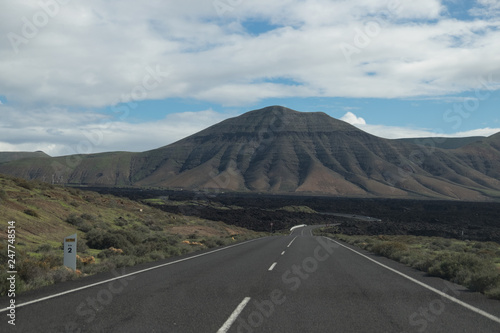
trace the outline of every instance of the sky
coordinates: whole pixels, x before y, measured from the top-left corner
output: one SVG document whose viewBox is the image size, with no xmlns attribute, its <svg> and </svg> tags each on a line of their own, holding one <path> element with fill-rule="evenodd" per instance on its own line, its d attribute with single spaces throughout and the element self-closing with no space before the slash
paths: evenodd
<svg viewBox="0 0 500 333">
<path fill-rule="evenodd" d="M 113 151 L 143 151 L 167 145 L 228 118 L 271 105 L 280 105 L 299 111 L 321 111 L 370 133 L 385 138 L 440 136 L 488 136 L 500 131 L 500 0 L 344 0 L 182 0 L 86 0 L 17 0 L 0 2 L 0 151 L 43 151 L 52 156 Z"/>
</svg>

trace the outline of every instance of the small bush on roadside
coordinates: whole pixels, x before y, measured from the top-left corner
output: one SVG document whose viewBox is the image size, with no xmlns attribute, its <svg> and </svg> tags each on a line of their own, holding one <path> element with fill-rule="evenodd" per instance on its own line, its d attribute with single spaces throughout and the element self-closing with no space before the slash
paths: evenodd
<svg viewBox="0 0 500 333">
<path fill-rule="evenodd" d="M 122 256 L 118 256 L 110 257 L 107 261 L 115 265 L 116 268 L 131 266 L 138 264 L 144 261 L 144 260 L 137 257 L 135 256 L 126 255 Z"/>
<path fill-rule="evenodd" d="M 43 244 L 39 246 L 36 250 L 36 252 L 40 253 L 41 252 L 48 252 L 52 250 L 52 247 L 48 244 Z"/>
<path fill-rule="evenodd" d="M 154 252 L 149 253 L 149 256 L 151 260 L 156 261 L 164 259 L 165 257 L 164 253 L 156 251 Z"/>
<path fill-rule="evenodd" d="M 378 244 L 373 245 L 371 249 L 371 251 L 386 257 L 392 258 L 401 253 L 401 252 L 408 251 L 408 247 L 407 245 L 400 242 L 392 241 L 388 242 L 382 242 Z"/>
<path fill-rule="evenodd" d="M 69 281 L 73 280 L 77 278 L 77 273 L 68 268 L 64 267 L 60 267 L 50 272 L 50 276 L 52 279 L 54 283 Z"/>
<path fill-rule="evenodd" d="M 125 249 L 131 246 L 131 244 L 124 235 L 117 233 L 106 231 L 99 229 L 94 228 L 87 233 L 87 242 L 88 247 L 95 249 L 99 249 L 103 250 L 111 247 Z"/>
</svg>

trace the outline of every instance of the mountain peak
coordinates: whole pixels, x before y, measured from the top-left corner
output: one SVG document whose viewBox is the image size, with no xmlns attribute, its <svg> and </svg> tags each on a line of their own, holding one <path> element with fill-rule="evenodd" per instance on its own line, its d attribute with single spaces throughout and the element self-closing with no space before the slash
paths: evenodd
<svg viewBox="0 0 500 333">
<path fill-rule="evenodd" d="M 500 197 L 500 147 L 498 134 L 484 139 L 479 143 L 458 149 L 436 149 L 422 160 L 414 158 L 415 153 L 421 152 L 418 146 L 399 140 L 383 139 L 369 134 L 343 121 L 333 118 L 322 112 L 300 112 L 281 106 L 276 105 L 244 113 L 237 117 L 227 119 L 202 131 L 167 146 L 141 153 L 119 153 L 82 156 L 78 165 L 65 167 L 67 157 L 30 159 L 0 163 L 0 172 L 28 178 L 44 179 L 62 183 L 148 186 L 190 189 L 217 189 L 244 191 L 287 193 L 293 192 L 318 193 L 341 196 L 354 196 L 411 197 L 417 195 L 424 197 L 482 200 L 489 194 Z"/>
<path fill-rule="evenodd" d="M 225 120 L 199 133 L 204 135 L 208 134 L 223 133 L 227 134 L 232 133 L 241 133 L 256 134 L 266 132 L 299 132 L 312 134 L 313 133 L 329 133 L 337 131 L 348 132 L 361 132 L 359 129 L 343 121 L 331 117 L 323 112 L 300 112 L 281 106 L 276 105 L 247 112 L 239 116 Z"/>
</svg>

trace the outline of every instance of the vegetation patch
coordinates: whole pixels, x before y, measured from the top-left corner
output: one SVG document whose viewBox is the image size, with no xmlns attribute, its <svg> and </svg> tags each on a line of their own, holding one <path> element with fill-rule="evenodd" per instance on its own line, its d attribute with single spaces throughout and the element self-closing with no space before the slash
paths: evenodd
<svg viewBox="0 0 500 333">
<path fill-rule="evenodd" d="M 0 214 L 6 227 L 8 221 L 16 221 L 16 269 L 19 273 L 17 281 L 17 293 L 113 269 L 163 259 L 213 247 L 225 245 L 261 236 L 261 234 L 219 222 L 211 221 L 197 217 L 191 217 L 165 212 L 136 201 L 73 188 L 66 188 L 39 182 L 32 182 L 0 175 L 1 190 L 0 195 Z M 73 271 L 63 266 L 63 238 L 77 232 L 77 270 Z M 7 290 L 7 233 L 0 233 L 0 295 L 5 295 Z"/>
<path fill-rule="evenodd" d="M 366 250 L 389 258 L 428 273 L 430 275 L 443 278 L 464 286 L 473 291 L 481 292 L 491 298 L 500 299 L 500 244 L 493 242 L 465 241 L 445 238 L 402 235 L 380 235 L 376 236 L 358 235 L 353 236 L 336 233 L 338 229 L 332 228 L 322 228 L 315 230 L 316 234 L 335 238 Z"/>
</svg>

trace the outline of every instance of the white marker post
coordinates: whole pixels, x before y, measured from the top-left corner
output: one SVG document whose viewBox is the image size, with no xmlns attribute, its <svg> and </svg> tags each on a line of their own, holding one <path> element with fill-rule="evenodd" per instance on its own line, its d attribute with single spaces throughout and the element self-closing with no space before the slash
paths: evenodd
<svg viewBox="0 0 500 333">
<path fill-rule="evenodd" d="M 75 232 L 75 234 L 65 237 L 64 242 L 64 266 L 68 267 L 74 270 L 76 270 L 76 265 L 77 243 L 77 235 Z"/>
</svg>

